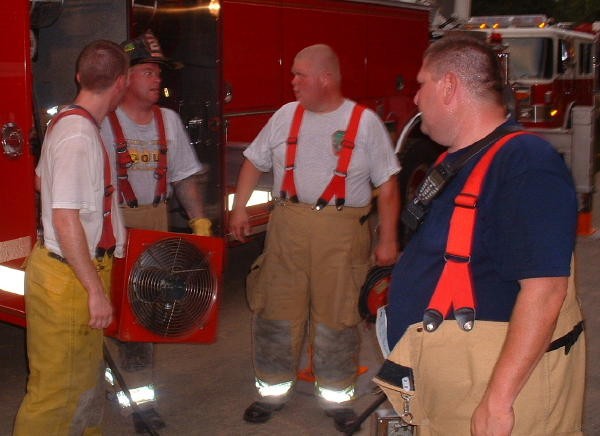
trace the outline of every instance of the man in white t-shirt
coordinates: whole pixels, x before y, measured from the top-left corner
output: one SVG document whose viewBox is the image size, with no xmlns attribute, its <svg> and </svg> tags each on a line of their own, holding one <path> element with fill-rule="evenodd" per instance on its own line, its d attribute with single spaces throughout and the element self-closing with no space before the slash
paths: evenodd
<svg viewBox="0 0 600 436">
<path fill-rule="evenodd" d="M 298 101 L 286 104 L 276 112 L 244 153 L 246 159 L 240 173 L 229 229 L 235 238 L 243 240 L 250 230 L 245 206 L 262 172 L 274 170 L 274 195 L 278 200 L 271 215 L 263 256 L 255 264 L 248 278 L 248 300 L 254 313 L 253 348 L 255 376 L 258 398 L 245 411 L 244 420 L 255 423 L 265 422 L 288 401 L 296 380 L 296 371 L 307 324 L 315 380 L 315 392 L 326 412 L 342 428 L 357 417 L 349 404 L 355 397 L 359 344 L 357 326 L 360 320 L 358 309 L 359 292 L 370 265 L 370 231 L 365 219 L 370 207 L 373 185 L 379 190 L 377 203 L 380 221 L 375 256 L 378 265 L 393 265 L 398 255 L 396 230 L 399 202 L 396 178 L 399 167 L 386 129 L 375 113 L 343 97 L 338 58 L 330 47 L 320 44 L 301 49 L 294 60 L 292 85 Z"/>
<path fill-rule="evenodd" d="M 44 233 L 43 241 L 39 241 L 29 257 L 26 270 L 27 350 L 30 370 L 26 394 L 15 421 L 14 436 L 55 434 L 99 435 L 102 415 L 103 331 L 111 322 L 114 313 L 109 298 L 112 256 L 122 257 L 126 231 L 121 222 L 116 199 L 111 190 L 110 164 L 99 135 L 99 124 L 108 112 L 114 110 L 126 87 L 128 60 L 122 49 L 115 42 L 94 41 L 85 47 L 78 58 L 76 77 L 80 90 L 72 106 L 66 108 L 55 116 L 46 133 L 36 173 L 41 194 L 41 215 Z"/>
<path fill-rule="evenodd" d="M 210 236 L 211 221 L 205 217 L 199 177 L 204 170 L 192 147 L 179 115 L 171 110 L 157 106 L 161 92 L 161 68 L 179 68 L 178 63 L 164 57 L 158 41 L 150 30 L 138 37 L 121 44 L 130 58 L 129 83 L 125 95 L 118 108 L 104 119 L 101 130 L 105 146 L 111 158 L 116 161 L 117 168 L 114 180 L 118 193 L 125 225 L 132 228 L 165 231 L 169 231 L 166 201 L 172 190 L 189 217 L 189 226 L 195 235 Z M 117 364 L 121 370 L 134 399 L 147 420 L 152 422 L 156 429 L 165 425 L 156 410 L 158 396 L 152 373 L 154 347 L 152 343 L 118 342 L 118 355 Z M 130 413 L 131 407 L 124 407 L 123 412 Z M 114 349 L 115 341 L 109 341 L 110 348 Z M 133 415 L 135 423 L 139 423 L 137 415 Z M 137 429 L 144 431 L 138 424 Z"/>
</svg>

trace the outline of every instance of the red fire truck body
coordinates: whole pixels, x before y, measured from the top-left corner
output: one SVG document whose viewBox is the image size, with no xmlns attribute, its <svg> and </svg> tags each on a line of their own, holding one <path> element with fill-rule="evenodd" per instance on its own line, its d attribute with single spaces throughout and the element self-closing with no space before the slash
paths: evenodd
<svg viewBox="0 0 600 436">
<path fill-rule="evenodd" d="M 0 105 L 0 124 L 2 147 L 0 154 L 0 320 L 25 326 L 23 264 L 37 238 L 38 216 L 34 186 L 34 169 L 47 122 L 60 106 L 69 103 L 75 95 L 74 68 L 76 56 L 86 43 L 101 38 L 119 42 L 151 28 L 158 37 L 166 55 L 183 63 L 183 70 L 163 72 L 163 104 L 179 112 L 199 158 L 208 169 L 203 185 L 207 212 L 212 221 L 215 235 L 227 240 L 227 216 L 243 149 L 257 134 L 271 114 L 285 102 L 293 100 L 290 69 L 296 52 L 307 45 L 321 42 L 331 45 L 340 57 L 345 95 L 370 107 L 379 114 L 394 137 L 416 111 L 412 99 L 417 89 L 416 74 L 429 39 L 429 9 L 412 1 L 361 0 L 134 0 L 2 0 L 0 11 L 5 19 L 0 46 L 0 84 L 5 93 Z M 263 229 L 268 217 L 267 203 L 272 187 L 271 178 L 266 174 L 257 188 L 257 204 L 251 207 L 256 231 Z M 173 231 L 187 231 L 186 220 L 175 201 L 171 206 L 170 226 Z M 112 282 L 126 286 L 127 278 L 119 277 Z M 140 253 L 139 247 L 130 247 L 127 253 Z M 129 242 L 147 239 L 145 233 Z"/>
</svg>

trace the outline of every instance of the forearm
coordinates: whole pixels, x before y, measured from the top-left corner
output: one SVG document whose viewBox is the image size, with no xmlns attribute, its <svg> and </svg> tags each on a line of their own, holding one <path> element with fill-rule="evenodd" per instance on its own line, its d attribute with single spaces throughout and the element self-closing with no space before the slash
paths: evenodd
<svg viewBox="0 0 600 436">
<path fill-rule="evenodd" d="M 245 159 L 240 170 L 237 183 L 233 207 L 233 210 L 245 208 L 252 193 L 257 184 L 261 174 L 261 171 L 256 168 L 248 159 Z"/>
<path fill-rule="evenodd" d="M 90 256 L 87 245 L 85 234 L 79 218 L 79 210 L 67 209 L 53 209 L 53 224 L 62 253 L 73 270 L 77 278 L 87 292 L 88 296 L 89 326 L 95 329 L 100 329 L 108 327 L 112 320 L 112 307 L 109 299 L 106 294 L 102 281 Z"/>
<path fill-rule="evenodd" d="M 232 211 L 229 217 L 229 231 L 234 238 L 241 241 L 245 241 L 245 237 L 250 233 L 250 226 L 246 206 L 254 189 L 258 182 L 261 173 L 249 160 L 245 160 L 243 163 L 239 173 L 234 202 Z"/>
<path fill-rule="evenodd" d="M 199 178 L 199 175 L 195 174 L 172 184 L 178 200 L 185 210 L 190 220 L 193 219 L 205 217 L 203 200 Z"/>
<path fill-rule="evenodd" d="M 379 194 L 377 198 L 377 204 L 379 219 L 379 226 L 378 231 L 380 240 L 395 243 L 397 242 L 397 230 L 400 204 L 397 177 L 394 175 L 386 182 L 379 187 Z"/>
<path fill-rule="evenodd" d="M 102 283 L 92 260 L 91 260 L 84 231 L 79 218 L 79 210 L 75 209 L 53 209 L 53 226 L 56 233 L 62 254 L 75 273 L 78 279 L 86 290 L 90 293 L 104 293 Z"/>
<path fill-rule="evenodd" d="M 514 423 L 513 405 L 520 392 L 548 348 L 562 304 L 566 295 L 567 277 L 557 277 L 555 278 L 535 278 L 520 281 L 521 287 L 512 315 L 504 344 L 483 397 L 472 418 L 472 433 L 476 435 L 499 434 L 509 434 Z"/>
<path fill-rule="evenodd" d="M 379 223 L 377 236 L 378 242 L 375 251 L 375 260 L 377 265 L 383 266 L 393 264 L 397 260 L 398 254 L 397 228 L 399 211 L 399 197 L 396 176 L 392 176 L 389 180 L 380 186 L 377 201 Z"/>
<path fill-rule="evenodd" d="M 567 277 L 543 278 L 521 280 L 522 288 L 517 299 L 509 325 L 507 336 L 487 389 L 488 393 L 504 403 L 511 406 L 530 375 L 545 352 L 550 342 L 562 304 L 566 295 L 567 283 Z"/>
</svg>

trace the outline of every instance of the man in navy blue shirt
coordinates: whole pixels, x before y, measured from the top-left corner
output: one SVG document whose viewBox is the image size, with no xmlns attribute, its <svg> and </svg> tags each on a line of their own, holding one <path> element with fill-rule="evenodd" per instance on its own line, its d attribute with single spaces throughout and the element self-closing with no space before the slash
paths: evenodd
<svg viewBox="0 0 600 436">
<path fill-rule="evenodd" d="M 484 43 L 469 37 L 446 36 L 427 49 L 417 80 L 421 86 L 414 100 L 422 114 L 422 130 L 434 141 L 447 147 L 446 163 L 467 160 L 426 207 L 425 217 L 393 270 L 388 307 L 377 322 L 387 322 L 387 345 L 394 350 L 378 375 L 377 381 L 385 388 L 387 384 L 403 387 L 411 396 L 416 391 L 411 412 L 421 434 L 485 435 L 534 434 L 581 434 L 581 417 L 583 396 L 584 346 L 580 311 L 573 289 L 569 288 L 570 267 L 575 240 L 577 205 L 572 179 L 562 159 L 549 143 L 537 136 L 525 134 L 511 138 L 499 150 L 489 166 L 476 206 L 477 213 L 469 259 L 454 259 L 447 254 L 448 235 L 457 197 L 476 165 L 498 139 L 512 129 L 502 97 L 502 80 L 495 53 Z M 424 313 L 435 304 L 434 293 L 447 262 L 466 262 L 474 293 L 474 322 L 458 323 L 447 318 L 460 318 L 457 306 L 441 312 L 440 324 L 430 323 Z M 456 278 L 448 287 L 459 294 L 469 287 Z M 413 376 L 414 386 L 401 381 L 404 376 Z M 393 406 L 403 411 L 406 398 Z"/>
</svg>

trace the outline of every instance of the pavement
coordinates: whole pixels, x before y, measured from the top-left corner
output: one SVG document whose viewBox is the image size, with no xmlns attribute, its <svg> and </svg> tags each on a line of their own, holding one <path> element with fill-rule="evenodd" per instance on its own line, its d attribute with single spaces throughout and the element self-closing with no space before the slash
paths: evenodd
<svg viewBox="0 0 600 436">
<path fill-rule="evenodd" d="M 229 250 L 217 341 L 212 344 L 161 344 L 156 347 L 154 376 L 159 398 L 159 410 L 167 425 L 157 433 L 164 436 L 237 435 L 276 436 L 280 435 L 311 436 L 339 435 L 332 422 L 319 408 L 310 383 L 299 380 L 292 400 L 266 424 L 251 424 L 243 421 L 242 416 L 245 409 L 254 399 L 250 328 L 251 315 L 245 300 L 244 289 L 244 277 L 252 261 L 260 249 L 260 241 L 255 241 Z M 588 359 L 584 429 L 586 435 L 600 435 L 600 372 L 595 364 L 600 358 L 600 338 L 593 333 L 600 330 L 600 293 L 597 288 L 600 283 L 600 233 L 578 238 L 576 250 L 576 281 L 586 320 Z M 11 435 L 14 418 L 25 391 L 27 373 L 24 329 L 0 322 L 0 436 Z M 372 378 L 382 361 L 371 324 L 365 323 L 360 326 L 362 341 L 360 362 L 367 372 L 359 378 L 356 411 L 360 413 L 376 400 Z M 105 406 L 104 434 L 108 436 L 135 435 L 131 416 L 123 416 L 114 402 L 107 399 Z M 374 419 L 372 414 L 355 435 L 373 435 Z M 594 225 L 600 229 L 600 199 L 595 199 Z M 384 403 L 383 409 L 390 408 L 389 403 Z"/>
</svg>

